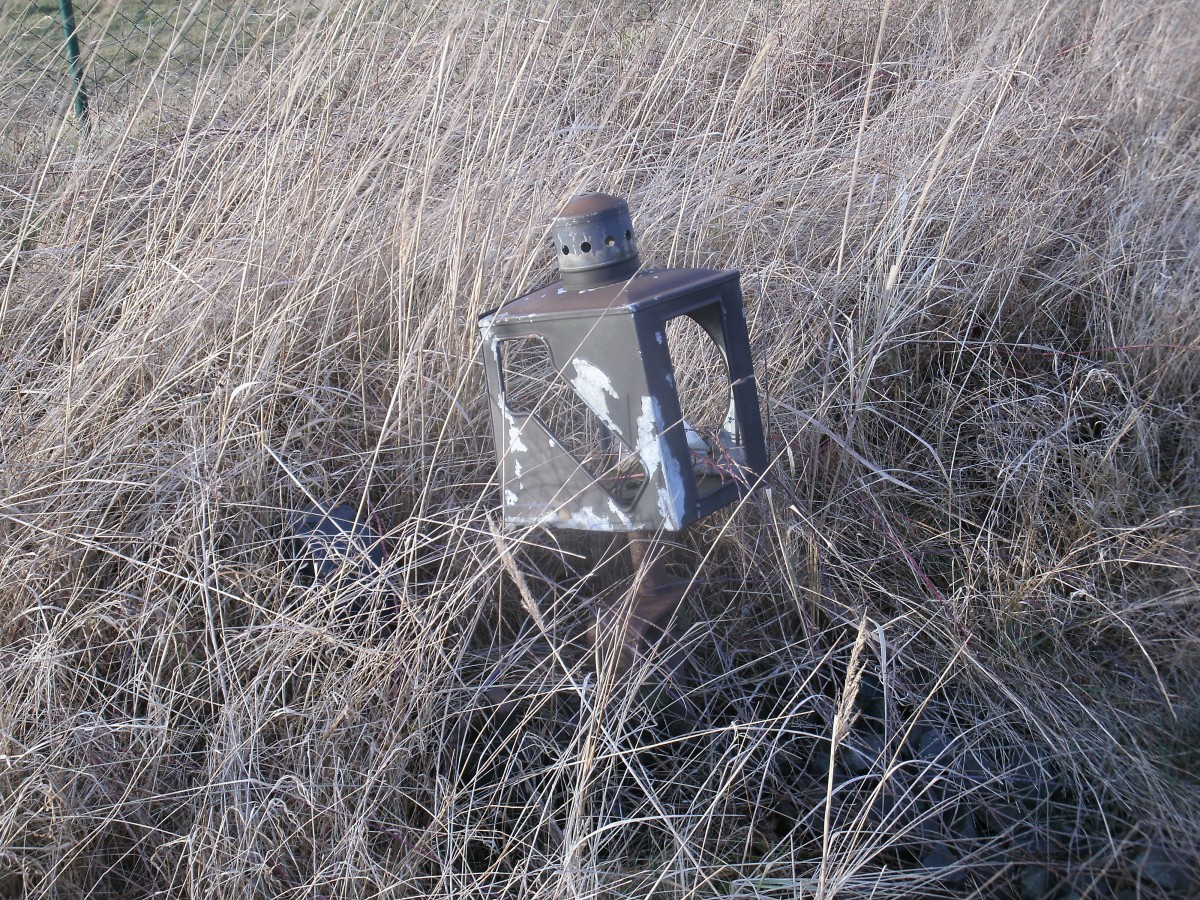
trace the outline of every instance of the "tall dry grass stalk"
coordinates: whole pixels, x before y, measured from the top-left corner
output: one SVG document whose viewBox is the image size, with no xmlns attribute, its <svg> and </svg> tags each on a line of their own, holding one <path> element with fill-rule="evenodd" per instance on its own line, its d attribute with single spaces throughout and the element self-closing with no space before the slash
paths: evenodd
<svg viewBox="0 0 1200 900">
<path fill-rule="evenodd" d="M 1197 603 L 1200 347 L 1200 17 L 1193 3 L 723 2 L 549 3 L 332 4 L 186 89 L 147 77 L 126 105 L 98 103 L 93 131 L 80 141 L 63 111 L 6 110 L 0 252 L 0 896 L 850 896 L 1187 894 L 1200 840 L 1200 607 Z M 557 203 L 583 188 L 626 194 L 653 262 L 741 268 L 775 463 L 763 488 L 735 514 L 714 516 L 673 552 L 696 578 L 687 602 L 694 722 L 674 728 L 643 679 L 597 676 L 577 640 L 603 582 L 565 538 L 493 531 L 497 500 L 474 318 L 553 274 L 542 237 Z M 312 498 L 357 504 L 387 534 L 387 563 L 365 583 L 301 587 L 290 576 L 278 538 L 282 519 Z M 395 627 L 348 628 L 336 612 L 347 591 Z M 490 704 L 494 688 L 515 688 L 516 703 Z"/>
</svg>

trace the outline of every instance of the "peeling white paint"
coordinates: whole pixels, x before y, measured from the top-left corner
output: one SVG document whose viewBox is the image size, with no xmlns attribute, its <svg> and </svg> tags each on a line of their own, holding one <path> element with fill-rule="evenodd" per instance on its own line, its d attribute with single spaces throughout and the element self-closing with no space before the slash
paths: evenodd
<svg viewBox="0 0 1200 900">
<path fill-rule="evenodd" d="M 621 510 L 614 500 L 610 498 L 607 502 L 610 509 L 620 522 L 625 529 L 630 530 L 633 528 L 633 524 L 629 517 Z"/>
<path fill-rule="evenodd" d="M 664 453 L 663 465 L 664 486 L 659 489 L 658 510 L 673 528 L 681 527 L 684 511 L 683 507 L 684 499 L 683 479 L 679 461 L 668 453 Z"/>
<path fill-rule="evenodd" d="M 710 451 L 710 446 L 707 440 L 697 432 L 691 424 L 685 419 L 683 419 L 683 425 L 687 442 L 689 447 L 692 451 L 706 456 Z"/>
<path fill-rule="evenodd" d="M 517 478 L 520 479 L 523 477 L 523 469 L 520 460 L 513 460 L 514 467 L 514 472 Z"/>
<path fill-rule="evenodd" d="M 659 424 L 659 410 L 657 401 L 653 397 L 643 396 L 641 402 L 641 412 L 637 420 L 637 450 L 648 479 L 654 479 L 661 467 L 662 461 L 661 449 L 658 442 Z"/>
<path fill-rule="evenodd" d="M 607 396 L 618 399 L 618 394 L 614 388 L 608 375 L 595 365 L 581 358 L 576 358 L 571 361 L 578 376 L 571 383 L 577 393 L 609 429 L 616 435 L 621 435 L 622 431 L 612 420 L 607 404 Z"/>
<path fill-rule="evenodd" d="M 568 527 L 575 527 L 587 530 L 610 530 L 612 521 L 596 514 L 592 506 L 585 506 L 572 514 L 567 521 Z"/>
<path fill-rule="evenodd" d="M 664 334 L 660 331 L 656 331 L 656 339 L 658 344 L 661 345 L 663 344 L 665 339 Z"/>
<path fill-rule="evenodd" d="M 670 514 L 672 506 L 670 494 L 665 486 L 659 488 L 658 495 L 657 510 L 662 517 L 670 522 Z"/>
<path fill-rule="evenodd" d="M 518 501 L 517 495 L 510 490 L 504 490 L 504 497 L 505 505 L 510 506 L 515 506 Z"/>
<path fill-rule="evenodd" d="M 556 294 L 563 294 L 567 293 L 567 292 L 566 288 L 562 287 L 561 287 L 556 290 Z"/>
<path fill-rule="evenodd" d="M 509 431 L 509 449 L 515 452 L 525 452 L 529 449 L 522 439 L 521 429 L 516 423 L 514 418 L 505 401 L 503 391 L 498 394 L 498 404 L 504 418 L 508 425 Z"/>
<path fill-rule="evenodd" d="M 489 325 L 485 332 L 485 339 L 489 341 L 490 352 L 498 367 L 501 365 L 501 360 L 500 339 L 494 335 L 492 330 Z"/>
<path fill-rule="evenodd" d="M 655 479 L 660 470 L 662 482 L 658 490 L 657 510 L 672 527 L 679 528 L 682 521 L 684 493 L 682 475 L 679 462 L 671 455 L 662 431 L 661 409 L 656 399 L 645 395 L 641 403 L 641 413 L 638 418 L 638 438 L 637 449 L 648 479 Z"/>
</svg>

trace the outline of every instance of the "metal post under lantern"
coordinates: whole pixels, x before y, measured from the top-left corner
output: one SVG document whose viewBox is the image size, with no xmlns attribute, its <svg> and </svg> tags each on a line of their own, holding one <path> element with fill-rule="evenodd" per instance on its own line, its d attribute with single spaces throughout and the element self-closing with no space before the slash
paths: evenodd
<svg viewBox="0 0 1200 900">
<path fill-rule="evenodd" d="M 480 318 L 482 352 L 498 459 L 503 516 L 506 524 L 627 533 L 636 574 L 628 605 L 601 608 L 593 635 L 597 647 L 615 643 L 617 670 L 628 669 L 636 655 L 665 636 L 683 596 L 686 583 L 671 579 L 651 532 L 677 531 L 744 496 L 766 468 L 767 461 L 738 272 L 700 268 L 643 268 L 628 206 L 623 199 L 596 192 L 573 197 L 551 223 L 551 240 L 561 279 L 505 304 Z"/>
</svg>

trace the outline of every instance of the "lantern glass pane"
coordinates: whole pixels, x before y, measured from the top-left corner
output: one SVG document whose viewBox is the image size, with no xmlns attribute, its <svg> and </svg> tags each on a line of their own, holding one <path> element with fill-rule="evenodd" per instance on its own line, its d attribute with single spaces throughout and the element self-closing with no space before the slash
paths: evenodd
<svg viewBox="0 0 1200 900">
<path fill-rule="evenodd" d="M 565 451 L 624 508 L 630 508 L 645 485 L 645 473 L 640 459 L 619 440 L 614 437 L 554 364 L 547 344 L 540 336 L 529 336 L 501 341 L 499 347 L 504 404 L 510 412 L 535 414 Z"/>
</svg>

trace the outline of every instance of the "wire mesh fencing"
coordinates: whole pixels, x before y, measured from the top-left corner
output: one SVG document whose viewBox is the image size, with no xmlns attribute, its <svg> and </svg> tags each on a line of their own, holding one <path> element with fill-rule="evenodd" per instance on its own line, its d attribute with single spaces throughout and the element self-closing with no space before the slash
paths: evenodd
<svg viewBox="0 0 1200 900">
<path fill-rule="evenodd" d="M 80 87 L 93 113 L 125 103 L 140 92 L 157 91 L 163 95 L 217 68 L 233 66 L 257 48 L 272 47 L 292 39 L 301 23 L 318 11 L 314 0 L 113 0 L 20 0 L 0 6 L 0 118 L 11 152 L 15 137 L 38 122 L 44 132 L 46 123 L 77 108 Z M 78 63 L 74 72 L 69 52 L 69 12 L 73 12 L 73 34 L 78 43 Z"/>
</svg>

